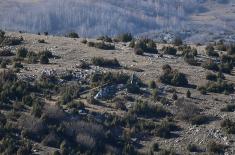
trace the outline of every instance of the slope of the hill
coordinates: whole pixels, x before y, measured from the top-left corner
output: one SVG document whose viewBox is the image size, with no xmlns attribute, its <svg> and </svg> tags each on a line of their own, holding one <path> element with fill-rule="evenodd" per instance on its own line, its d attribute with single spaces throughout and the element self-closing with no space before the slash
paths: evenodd
<svg viewBox="0 0 235 155">
<path fill-rule="evenodd" d="M 102 42 L 96 39 L 70 38 L 7 32 L 5 40 L 9 39 L 21 38 L 18 45 L 6 44 L 11 42 L 1 42 L 0 55 L 1 60 L 0 83 L 0 116 L 1 120 L 0 125 L 0 153 L 9 153 L 22 152 L 26 154 L 34 153 L 39 154 L 51 154 L 55 151 L 64 154 L 86 153 L 91 154 L 133 154 L 137 151 L 144 154 L 166 154 L 170 152 L 184 155 L 196 152 L 195 154 L 215 153 L 226 154 L 234 154 L 235 148 L 234 135 L 235 131 L 234 78 L 234 68 L 228 75 L 226 66 L 230 65 L 234 66 L 234 57 L 235 51 L 227 54 L 228 51 L 212 50 L 213 54 L 218 56 L 208 56 L 205 51 L 205 46 L 199 46 L 193 45 L 177 47 L 170 44 L 156 44 L 152 53 L 145 52 L 141 55 L 137 55 L 134 49 L 129 46 L 129 42 Z M 165 50 L 171 47 L 177 48 L 177 54 L 169 55 Z M 187 61 L 185 52 L 189 52 L 188 56 L 194 52 L 193 60 Z M 219 72 L 215 66 L 225 69 Z M 162 83 L 169 78 L 171 79 L 169 83 Z M 110 51 L 99 48 L 110 48 Z M 221 58 L 225 53 L 228 57 Z M 204 63 L 209 63 L 205 68 Z M 214 67 L 211 71 L 210 64 Z M 228 63 L 226 59 L 231 59 Z"/>
</svg>

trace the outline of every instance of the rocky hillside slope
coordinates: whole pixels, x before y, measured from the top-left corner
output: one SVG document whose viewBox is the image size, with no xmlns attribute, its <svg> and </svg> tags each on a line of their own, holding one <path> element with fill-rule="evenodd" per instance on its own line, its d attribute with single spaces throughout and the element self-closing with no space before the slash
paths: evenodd
<svg viewBox="0 0 235 155">
<path fill-rule="evenodd" d="M 0 74 L 0 154 L 51 154 L 73 154 L 77 153 L 96 154 L 181 154 L 203 154 L 207 153 L 234 154 L 235 150 L 234 136 L 235 132 L 235 96 L 234 92 L 235 76 L 235 46 L 221 42 L 206 46 L 197 45 L 165 44 L 156 43 L 151 40 L 135 40 L 128 34 L 114 38 L 103 37 L 98 39 L 91 39 L 77 38 L 75 34 L 70 35 L 71 38 L 8 32 L 4 35 L 1 31 L 0 44 L 1 69 Z"/>
</svg>

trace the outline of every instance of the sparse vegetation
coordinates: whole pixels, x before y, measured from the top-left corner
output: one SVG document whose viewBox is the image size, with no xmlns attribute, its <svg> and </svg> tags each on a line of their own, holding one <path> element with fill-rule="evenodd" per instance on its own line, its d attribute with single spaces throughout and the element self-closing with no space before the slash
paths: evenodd
<svg viewBox="0 0 235 155">
<path fill-rule="evenodd" d="M 235 132 L 235 125 L 232 114 L 235 110 L 233 94 L 234 90 L 234 55 L 228 54 L 230 43 L 214 43 L 212 48 L 224 50 L 219 52 L 220 58 L 212 57 L 208 59 L 200 49 L 204 46 L 182 45 L 180 40 L 176 45 L 164 44 L 177 50 L 171 54 L 178 56 L 164 56 L 157 53 L 157 46 L 162 47 L 162 45 L 150 39 L 136 39 L 132 38 L 130 43 L 115 43 L 116 40 L 106 36 L 99 37 L 97 42 L 90 42 L 84 41 L 85 45 L 79 43 L 82 39 L 77 40 L 76 49 L 65 41 L 72 40 L 63 38 L 62 47 L 58 45 L 60 41 L 58 36 L 54 41 L 53 36 L 45 37 L 48 43 L 40 44 L 37 39 L 44 36 L 36 36 L 36 41 L 30 37 L 33 41 L 29 41 L 28 34 L 21 32 L 25 39 L 24 44 L 19 46 L 2 46 L 1 50 L 10 49 L 10 54 L 6 52 L 0 59 L 1 68 L 0 75 L 0 154 L 15 154 L 20 155 L 37 153 L 61 155 L 80 154 L 92 154 L 96 155 L 103 154 L 142 154 L 140 153 L 167 155 L 191 153 L 195 154 L 200 153 L 217 154 L 232 153 L 224 144 L 230 145 L 232 136 Z M 99 43 L 107 45 L 117 44 L 117 50 L 110 52 L 88 48 L 87 46 L 99 47 Z M 206 144 L 213 134 L 220 136 L 224 135 L 221 144 L 213 142 Z M 134 56 L 130 51 L 130 46 L 134 50 L 140 50 L 140 54 L 146 56 Z M 195 134 L 197 138 L 203 137 L 201 143 L 197 144 L 190 139 L 195 138 Z M 120 41 L 130 41 L 129 35 L 121 37 Z M 208 69 L 215 71 L 206 71 L 199 66 L 202 62 Z M 205 84 L 197 88 L 204 96 L 195 89 L 194 84 Z M 174 143 L 174 148 L 181 148 L 176 152 L 170 149 Z M 162 69 L 162 73 L 159 73 L 159 65 L 163 64 Z M 4 32 L 0 32 L 0 39 L 5 36 Z M 216 116 L 223 116 L 222 120 Z M 161 83 L 156 82 L 158 77 Z M 13 32 L 12 37 L 18 32 Z M 54 58 L 51 64 L 50 58 Z M 122 60 L 120 65 L 118 60 Z M 40 63 L 49 65 L 40 65 Z M 190 77 L 190 85 L 188 79 Z"/>
</svg>

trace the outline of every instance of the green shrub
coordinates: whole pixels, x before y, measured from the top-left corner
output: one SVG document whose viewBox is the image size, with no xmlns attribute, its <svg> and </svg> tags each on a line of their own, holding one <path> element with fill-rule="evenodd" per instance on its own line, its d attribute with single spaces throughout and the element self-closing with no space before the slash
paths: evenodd
<svg viewBox="0 0 235 155">
<path fill-rule="evenodd" d="M 202 63 L 202 67 L 206 69 L 215 71 L 219 71 L 219 67 L 218 64 L 217 64 L 212 60 L 207 60 L 209 61 L 204 61 L 206 62 Z"/>
<path fill-rule="evenodd" d="M 7 136 L 3 138 L 1 142 L 0 149 L 0 153 L 3 154 L 15 154 L 17 151 L 17 145 L 19 145 L 17 141 L 10 136 Z"/>
<path fill-rule="evenodd" d="M 199 125 L 206 124 L 209 120 L 209 118 L 207 116 L 203 115 L 196 115 L 190 118 L 190 120 L 191 124 L 194 125 Z"/>
<path fill-rule="evenodd" d="M 193 144 L 189 144 L 187 147 L 187 150 L 191 152 L 199 152 L 200 150 L 197 145 Z"/>
<path fill-rule="evenodd" d="M 152 93 L 153 98 L 155 101 L 160 99 L 159 94 L 160 94 L 158 89 L 154 89 L 153 88 Z"/>
<path fill-rule="evenodd" d="M 95 43 L 93 42 L 89 42 L 86 44 L 90 47 L 95 47 Z"/>
<path fill-rule="evenodd" d="M 59 103 L 62 104 L 66 104 L 70 102 L 79 97 L 80 88 L 81 87 L 77 84 L 73 85 L 67 85 L 61 88 L 61 96 L 59 100 L 60 100 Z"/>
<path fill-rule="evenodd" d="M 140 94 L 141 93 L 140 86 L 136 84 L 133 84 L 129 83 L 126 85 L 127 89 L 128 94 L 129 93 L 136 94 Z"/>
<path fill-rule="evenodd" d="M 178 98 L 177 93 L 175 92 L 173 92 L 172 97 L 173 100 L 177 100 Z"/>
<path fill-rule="evenodd" d="M 129 47 L 134 48 L 135 46 L 135 39 L 132 39 L 129 45 Z"/>
<path fill-rule="evenodd" d="M 235 54 L 234 56 L 230 55 L 222 55 L 220 58 L 222 63 L 235 63 Z"/>
<path fill-rule="evenodd" d="M 23 68 L 23 64 L 22 66 L 21 62 L 14 62 L 13 64 L 13 68 Z"/>
<path fill-rule="evenodd" d="M 3 40 L 1 41 L 1 45 L 4 46 L 11 46 L 20 45 L 22 43 L 23 39 L 22 37 L 18 38 L 14 37 L 5 36 Z"/>
<path fill-rule="evenodd" d="M 183 45 L 181 46 L 180 47 L 179 45 L 178 50 L 182 51 L 182 55 L 185 56 L 197 56 L 198 53 L 196 48 L 191 48 L 191 46 Z"/>
<path fill-rule="evenodd" d="M 4 38 L 5 36 L 5 32 L 2 30 L 0 30 L 0 39 Z"/>
<path fill-rule="evenodd" d="M 172 70 L 171 66 L 168 64 L 166 64 L 162 66 L 162 68 L 163 72 L 168 73 L 166 72 L 171 72 Z"/>
<path fill-rule="evenodd" d="M 90 47 L 94 47 L 99 49 L 108 50 L 114 50 L 115 48 L 115 46 L 111 44 L 107 44 L 103 42 L 95 42 L 97 43 L 92 42 L 88 42 L 88 46 Z"/>
<path fill-rule="evenodd" d="M 85 39 L 84 38 L 81 42 L 81 43 L 86 44 L 87 44 L 88 41 Z"/>
<path fill-rule="evenodd" d="M 177 155 L 177 153 L 176 153 L 172 150 L 161 150 L 158 155 Z"/>
<path fill-rule="evenodd" d="M 207 53 L 210 52 L 214 52 L 215 50 L 213 46 L 214 45 L 207 45 L 205 49 Z"/>
<path fill-rule="evenodd" d="M 223 108 L 221 108 L 221 111 L 224 112 L 234 112 L 235 110 L 235 105 L 233 104 L 229 104 L 227 105 Z"/>
<path fill-rule="evenodd" d="M 223 121 L 222 120 L 221 125 L 222 129 L 228 133 L 229 134 L 235 134 L 235 122 L 234 122 L 229 119 L 227 119 Z"/>
<path fill-rule="evenodd" d="M 196 105 L 183 98 L 179 98 L 175 103 L 176 107 L 176 116 L 177 118 L 188 122 L 194 125 L 199 125 L 204 124 L 208 122 L 208 117 L 204 115 L 201 113 L 201 109 Z"/>
<path fill-rule="evenodd" d="M 43 39 L 39 39 L 38 42 L 39 43 L 45 43 L 47 42 Z"/>
<path fill-rule="evenodd" d="M 61 155 L 61 153 L 57 150 L 53 152 L 53 155 Z"/>
<path fill-rule="evenodd" d="M 152 150 L 155 152 L 159 151 L 160 150 L 159 145 L 158 143 L 154 143 L 152 146 Z"/>
<path fill-rule="evenodd" d="M 79 68 L 85 69 L 89 69 L 90 68 L 90 64 L 85 61 L 81 60 L 79 66 Z"/>
<path fill-rule="evenodd" d="M 150 81 L 149 84 L 149 88 L 153 89 L 157 88 L 156 82 L 154 81 Z"/>
<path fill-rule="evenodd" d="M 24 145 L 19 147 L 17 151 L 17 155 L 21 155 L 32 154 L 32 150 L 31 152 L 32 148 L 31 144 L 27 143 L 28 144 L 24 144 Z"/>
<path fill-rule="evenodd" d="M 24 47 L 20 47 L 22 48 L 18 48 L 16 54 L 17 57 L 21 58 L 25 58 L 26 57 L 28 53 L 28 49 Z"/>
<path fill-rule="evenodd" d="M 32 111 L 31 109 L 31 114 L 36 117 L 40 118 L 42 114 L 43 104 L 43 103 L 38 100 L 34 101 L 36 102 L 33 102 Z"/>
<path fill-rule="evenodd" d="M 163 68 L 163 73 L 160 77 L 160 81 L 163 83 L 176 86 L 186 86 L 188 85 L 188 81 L 186 75 L 177 71 L 178 70 L 173 70 L 169 67 L 170 68 Z"/>
<path fill-rule="evenodd" d="M 116 37 L 115 36 L 115 41 L 122 42 L 128 42 L 132 40 L 133 38 L 131 33 L 123 33 L 125 34 L 121 34 Z"/>
<path fill-rule="evenodd" d="M 24 96 L 23 96 L 22 100 L 22 104 L 25 105 L 32 106 L 34 99 L 33 100 L 32 96 L 28 95 Z"/>
<path fill-rule="evenodd" d="M 224 73 L 231 74 L 232 70 L 233 70 L 233 66 L 232 63 L 223 63 L 219 65 L 219 67 L 220 71 Z"/>
<path fill-rule="evenodd" d="M 140 53 L 150 53 L 157 54 L 158 52 L 156 45 L 156 44 L 153 40 L 149 39 L 142 39 L 138 40 L 135 44 L 134 49 L 136 54 L 140 55 L 143 55 Z M 139 51 L 139 54 L 138 53 L 137 51 Z"/>
<path fill-rule="evenodd" d="M 217 81 L 217 75 L 210 72 L 209 71 L 206 75 L 206 79 L 212 81 Z"/>
<path fill-rule="evenodd" d="M 39 60 L 41 64 L 49 64 L 49 58 L 45 55 L 41 55 Z"/>
<path fill-rule="evenodd" d="M 224 151 L 226 147 L 224 145 L 220 144 L 217 143 L 213 141 L 214 142 L 210 142 L 207 144 L 207 148 L 208 152 L 213 153 L 220 154 L 224 154 Z"/>
<path fill-rule="evenodd" d="M 220 41 L 220 42 L 216 44 L 215 48 L 218 50 L 222 51 L 226 51 L 228 47 L 229 46 L 225 45 L 223 41 Z"/>
<path fill-rule="evenodd" d="M 91 61 L 93 65 L 103 67 L 107 67 L 114 68 L 119 67 L 121 66 L 118 61 L 117 59 L 105 59 L 102 57 L 93 57 Z"/>
<path fill-rule="evenodd" d="M 135 54 L 138 55 L 143 55 L 144 53 L 144 51 L 140 48 L 135 48 L 134 51 Z"/>
<path fill-rule="evenodd" d="M 207 51 L 207 53 L 205 53 L 209 56 L 214 57 L 219 57 L 219 54 L 215 51 Z"/>
<path fill-rule="evenodd" d="M 158 127 L 157 126 L 157 130 L 156 135 L 163 138 L 171 138 L 171 131 L 175 131 L 179 129 L 178 128 L 175 124 L 167 122 L 168 121 L 162 121 Z"/>
<path fill-rule="evenodd" d="M 196 60 L 194 56 L 190 55 L 185 55 L 184 57 L 184 61 L 190 65 L 194 66 L 198 66 L 199 65 L 197 60 Z"/>
<path fill-rule="evenodd" d="M 112 42 L 112 38 L 111 38 L 107 36 L 101 36 L 96 39 L 99 40 L 100 40 L 104 42 L 110 42 L 111 43 Z"/>
<path fill-rule="evenodd" d="M 2 60 L 1 63 L 1 68 L 6 68 L 8 64 L 9 63 L 5 60 Z"/>
<path fill-rule="evenodd" d="M 3 128 L 7 122 L 6 116 L 0 112 L 0 131 L 1 129 L 2 128 Z"/>
<path fill-rule="evenodd" d="M 233 93 L 234 91 L 234 85 L 231 83 L 229 83 L 225 81 L 218 81 L 216 82 L 209 82 L 204 86 L 199 87 L 198 90 L 202 90 L 202 89 L 208 92 L 219 93 Z"/>
<path fill-rule="evenodd" d="M 92 74 L 91 79 L 92 84 L 99 85 L 107 84 L 108 83 L 123 84 L 127 84 L 127 83 L 130 78 L 131 77 L 126 74 L 122 73 L 111 73 L 113 72 L 102 73 L 94 72 L 96 73 Z"/>
<path fill-rule="evenodd" d="M 9 49 L 0 49 L 0 56 L 13 56 L 15 54 Z"/>
<path fill-rule="evenodd" d="M 152 104 L 141 101 L 137 101 L 137 103 L 136 103 L 131 111 L 133 113 L 137 114 L 138 116 L 149 117 L 154 117 L 158 118 L 160 117 L 164 117 L 169 114 L 168 113 L 166 110 L 159 106 Z"/>
<path fill-rule="evenodd" d="M 26 58 L 27 56 L 27 62 L 30 63 L 34 64 L 37 63 L 38 59 L 38 55 L 36 53 L 32 52 L 28 52 Z"/>
<path fill-rule="evenodd" d="M 173 47 L 167 46 L 168 47 L 164 46 L 162 49 L 163 53 L 165 54 L 172 55 L 176 55 L 177 51 L 177 49 Z"/>
<path fill-rule="evenodd" d="M 231 44 L 228 48 L 227 51 L 228 55 L 234 55 L 235 53 L 235 44 Z"/>
<path fill-rule="evenodd" d="M 3 85 L 5 83 L 9 82 L 13 82 L 17 80 L 17 75 L 11 70 L 4 70 L 0 72 L 0 84 Z"/>
<path fill-rule="evenodd" d="M 183 44 L 183 42 L 181 38 L 180 37 L 176 37 L 173 42 L 173 43 L 175 46 L 179 46 Z"/>
<path fill-rule="evenodd" d="M 46 56 L 48 58 L 53 58 L 53 56 L 52 52 L 51 52 L 48 50 L 44 50 L 38 53 L 38 55 L 39 57 L 44 56 Z"/>
<path fill-rule="evenodd" d="M 66 37 L 73 38 L 79 38 L 79 35 L 78 34 L 74 32 L 71 32 L 67 34 Z"/>
<path fill-rule="evenodd" d="M 191 98 L 191 94 L 190 90 L 187 90 L 186 96 L 187 98 Z"/>
<path fill-rule="evenodd" d="M 60 138 L 56 133 L 52 132 L 47 135 L 46 136 L 43 140 L 42 143 L 44 146 L 54 147 L 58 148 L 61 140 Z"/>
</svg>

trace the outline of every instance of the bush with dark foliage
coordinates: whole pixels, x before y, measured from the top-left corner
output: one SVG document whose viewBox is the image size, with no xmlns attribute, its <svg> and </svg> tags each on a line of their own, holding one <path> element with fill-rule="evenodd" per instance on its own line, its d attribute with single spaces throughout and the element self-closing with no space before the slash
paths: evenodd
<svg viewBox="0 0 235 155">
<path fill-rule="evenodd" d="M 79 38 L 79 35 L 75 32 L 71 32 L 67 34 L 66 37 L 73 38 Z"/>
<path fill-rule="evenodd" d="M 132 34 L 130 33 L 123 33 L 125 34 L 121 34 L 117 36 L 116 36 L 114 40 L 118 42 L 128 42 L 132 40 L 133 38 Z"/>
<path fill-rule="evenodd" d="M 21 58 L 25 58 L 26 57 L 28 53 L 28 49 L 23 47 L 19 48 L 18 47 L 16 54 L 17 57 Z"/>
<path fill-rule="evenodd" d="M 153 40 L 149 39 L 141 39 L 137 41 L 136 42 L 134 46 L 135 53 L 138 55 L 143 55 L 143 53 L 148 53 L 157 54 L 158 52 L 156 44 Z"/>
<path fill-rule="evenodd" d="M 165 66 L 164 68 L 163 66 L 163 73 L 160 77 L 160 81 L 163 83 L 176 86 L 186 86 L 188 85 L 188 81 L 186 75 L 177 71 L 178 70 L 172 70 L 170 66 L 169 67 Z"/>
<path fill-rule="evenodd" d="M 229 119 L 227 119 L 223 121 L 222 120 L 221 125 L 222 129 L 229 134 L 235 134 L 235 122 L 234 122 Z"/>
<path fill-rule="evenodd" d="M 107 36 L 100 36 L 102 37 L 98 37 L 97 40 L 100 40 L 104 42 L 110 42 L 111 43 L 112 42 L 112 38 L 111 38 Z"/>
<path fill-rule="evenodd" d="M 0 49 L 0 56 L 14 56 L 15 54 L 9 49 Z"/>
<path fill-rule="evenodd" d="M 168 46 L 164 46 L 162 49 L 163 53 L 165 54 L 172 55 L 176 55 L 177 51 L 177 49 L 173 47 Z"/>
<path fill-rule="evenodd" d="M 103 67 L 116 68 L 121 66 L 117 59 L 105 59 L 101 57 L 93 57 L 91 61 L 93 65 Z"/>
</svg>

